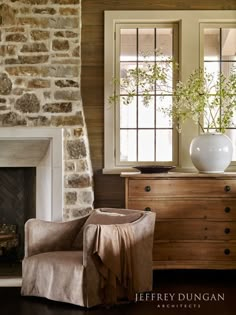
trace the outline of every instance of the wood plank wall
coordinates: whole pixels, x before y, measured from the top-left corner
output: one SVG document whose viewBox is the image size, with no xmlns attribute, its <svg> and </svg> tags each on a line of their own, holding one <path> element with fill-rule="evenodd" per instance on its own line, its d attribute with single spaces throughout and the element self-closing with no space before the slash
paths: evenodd
<svg viewBox="0 0 236 315">
<path fill-rule="evenodd" d="M 103 91 L 104 79 L 103 73 L 104 69 L 104 20 L 103 18 L 105 10 L 202 10 L 236 10 L 236 0 L 229 0 L 225 1 L 221 0 L 160 0 L 158 1 L 150 0 L 82 0 L 82 31 L 81 50 L 82 66 L 81 89 L 85 115 L 89 138 L 92 162 L 94 173 L 95 207 L 124 207 L 124 180 L 117 175 L 102 175 L 104 151 L 103 131 L 104 127 L 104 119 L 103 115 L 104 109 L 104 95 Z"/>
</svg>

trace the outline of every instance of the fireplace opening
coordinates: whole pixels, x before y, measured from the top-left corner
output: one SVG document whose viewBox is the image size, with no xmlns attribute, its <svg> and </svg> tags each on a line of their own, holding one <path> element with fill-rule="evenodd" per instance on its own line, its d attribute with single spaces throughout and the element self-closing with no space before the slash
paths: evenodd
<svg viewBox="0 0 236 315">
<path fill-rule="evenodd" d="M 24 256 L 24 224 L 28 219 L 36 217 L 36 167 L 1 167 L 0 170 L 0 275 L 15 273 L 14 267 L 21 270 L 20 263 Z"/>
</svg>

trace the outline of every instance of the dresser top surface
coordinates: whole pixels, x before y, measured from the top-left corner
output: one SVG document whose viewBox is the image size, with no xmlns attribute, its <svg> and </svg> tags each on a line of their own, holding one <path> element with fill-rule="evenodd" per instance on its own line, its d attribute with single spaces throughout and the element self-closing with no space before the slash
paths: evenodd
<svg viewBox="0 0 236 315">
<path fill-rule="evenodd" d="M 178 172 L 158 173 L 152 173 L 148 174 L 148 173 L 128 172 L 122 172 L 120 176 L 123 177 L 135 179 L 150 178 L 199 178 L 215 178 L 219 179 L 228 178 L 236 179 L 236 172 L 213 173 L 198 173 Z"/>
</svg>

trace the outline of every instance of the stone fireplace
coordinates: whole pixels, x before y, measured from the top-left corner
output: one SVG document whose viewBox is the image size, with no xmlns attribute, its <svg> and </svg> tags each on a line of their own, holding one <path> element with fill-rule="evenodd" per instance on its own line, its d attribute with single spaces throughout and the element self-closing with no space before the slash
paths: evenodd
<svg viewBox="0 0 236 315">
<path fill-rule="evenodd" d="M 0 0 L 0 143 L 0 166 L 18 167 L 25 163 L 27 167 L 31 166 L 36 167 L 37 192 L 36 197 L 36 217 L 50 220 L 69 220 L 85 214 L 93 208 L 93 191 L 92 170 L 87 132 L 80 90 L 80 77 L 81 61 L 80 57 L 81 15 L 81 4 L 79 0 Z M 13 154 L 17 157 L 13 162 L 12 158 Z"/>
<path fill-rule="evenodd" d="M 87 132 L 80 89 L 81 55 L 81 0 L 0 0 L 0 163 L 0 167 L 10 169 L 15 168 L 35 168 L 36 179 L 36 205 L 35 214 L 28 215 L 47 220 L 70 220 L 87 213 L 93 208 L 93 187 L 92 170 Z"/>
</svg>

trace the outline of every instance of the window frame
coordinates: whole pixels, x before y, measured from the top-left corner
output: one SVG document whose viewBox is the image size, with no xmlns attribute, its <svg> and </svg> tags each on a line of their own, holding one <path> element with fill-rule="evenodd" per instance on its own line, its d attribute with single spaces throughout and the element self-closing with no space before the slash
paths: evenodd
<svg viewBox="0 0 236 315">
<path fill-rule="evenodd" d="M 151 165 L 155 164 L 166 165 L 176 165 L 178 162 L 178 133 L 173 124 L 172 127 L 172 135 L 172 140 L 173 146 L 172 161 L 163 162 L 157 161 L 120 161 L 120 114 L 119 99 L 116 105 L 114 103 L 115 109 L 115 135 L 116 147 L 115 165 L 118 167 L 122 167 L 141 165 Z M 120 63 L 119 59 L 120 53 L 120 29 L 124 28 L 129 29 L 158 28 L 156 29 L 165 28 L 173 28 L 173 36 L 172 41 L 174 56 L 173 56 L 176 61 L 178 61 L 178 23 L 163 23 L 155 24 L 148 22 L 142 24 L 138 23 L 116 23 L 115 32 L 115 58 L 116 62 L 115 67 L 115 78 L 120 72 Z M 154 126 L 153 130 L 155 132 L 159 129 Z M 174 72 L 174 79 L 176 82 L 176 75 Z M 137 132 L 139 129 L 141 130 L 142 128 L 137 128 Z M 119 86 L 117 86 L 117 90 L 119 90 Z M 177 48 L 175 50 L 174 44 Z"/>
<path fill-rule="evenodd" d="M 114 106 L 108 104 L 108 99 L 112 92 L 112 86 L 111 81 L 114 76 L 115 70 L 114 59 L 116 51 L 115 42 L 115 27 L 118 22 L 123 24 L 132 22 L 138 24 L 148 21 L 153 24 L 168 23 L 179 23 L 179 62 L 180 66 L 179 79 L 184 81 L 189 76 L 192 71 L 200 66 L 202 61 L 201 47 L 201 23 L 213 23 L 217 24 L 226 23 L 236 23 L 236 10 L 216 10 L 212 11 L 208 10 L 175 10 L 161 11 L 105 11 L 104 18 L 104 45 L 105 43 L 104 52 L 104 165 L 103 174 L 118 174 L 124 171 L 129 171 L 133 170 L 130 166 L 117 165 L 116 157 L 117 155 L 116 148 L 116 134 L 115 125 L 116 114 Z M 178 141 L 179 145 L 177 170 L 182 171 L 194 171 L 195 169 L 192 164 L 189 154 L 189 148 L 192 138 L 199 134 L 199 128 L 190 121 L 187 121 L 182 128 L 182 133 L 178 135 Z M 230 170 L 233 166 L 236 170 L 236 165 L 231 165 Z"/>
</svg>

